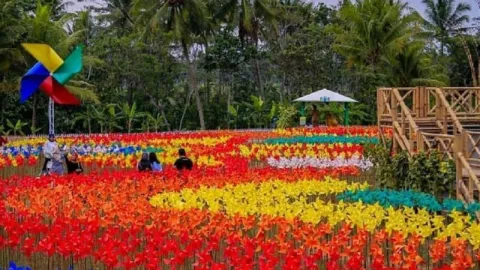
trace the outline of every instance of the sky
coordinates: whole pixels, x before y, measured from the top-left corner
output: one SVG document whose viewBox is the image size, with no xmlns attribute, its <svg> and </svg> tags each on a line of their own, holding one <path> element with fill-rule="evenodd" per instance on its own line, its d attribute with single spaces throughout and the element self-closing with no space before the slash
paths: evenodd
<svg viewBox="0 0 480 270">
<path fill-rule="evenodd" d="M 471 18 L 480 17 L 480 10 L 476 0 L 461 0 L 466 3 L 470 4 L 471 8 L 470 14 L 469 14 Z M 410 6 L 416 9 L 423 14 L 424 10 L 425 10 L 425 6 L 423 5 L 421 0 L 410 0 L 406 1 L 409 2 Z M 101 4 L 102 0 L 84 0 L 81 2 L 77 2 L 75 5 L 74 9 L 76 10 L 80 10 L 86 5 L 93 3 Z M 337 5 L 339 1 L 337 0 L 311 0 L 318 3 L 322 2 L 328 5 Z"/>
</svg>

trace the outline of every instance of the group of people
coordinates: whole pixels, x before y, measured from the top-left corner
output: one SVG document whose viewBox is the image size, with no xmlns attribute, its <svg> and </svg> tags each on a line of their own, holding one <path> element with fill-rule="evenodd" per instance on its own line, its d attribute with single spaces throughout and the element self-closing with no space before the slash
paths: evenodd
<svg viewBox="0 0 480 270">
<path fill-rule="evenodd" d="M 71 150 L 69 156 L 64 149 L 61 149 L 58 144 L 54 135 L 50 134 L 47 141 L 43 147 L 43 153 L 45 157 L 45 161 L 42 168 L 41 175 L 63 175 L 64 173 L 65 163 L 68 175 L 74 173 L 79 174 L 83 172 L 83 168 L 79 160 L 77 151 Z M 138 163 L 137 168 L 139 172 L 161 172 L 163 169 L 162 165 L 154 152 L 149 153 L 143 153 L 141 159 Z M 174 164 L 175 168 L 180 172 L 187 170 L 192 170 L 193 166 L 192 160 L 186 156 L 186 151 L 182 147 L 178 152 L 179 157 Z"/>
<path fill-rule="evenodd" d="M 319 125 L 319 111 L 317 110 L 317 106 L 313 104 L 312 106 L 311 119 L 311 124 L 314 128 L 315 127 Z M 338 125 L 338 121 L 336 117 L 331 113 L 327 113 L 326 116 L 326 121 L 325 121 L 327 126 L 336 126 Z"/>
<path fill-rule="evenodd" d="M 65 149 L 60 149 L 53 134 L 49 134 L 48 140 L 43 147 L 43 153 L 45 157 L 45 161 L 43 165 L 41 175 L 64 175 L 64 162 L 65 162 L 68 174 L 72 174 L 74 173 L 79 174 L 83 172 L 83 168 L 78 158 L 78 153 L 73 149 L 70 156 L 66 153 Z"/>
<path fill-rule="evenodd" d="M 142 172 L 146 172 L 150 171 L 155 172 L 159 172 L 163 170 L 163 168 L 157 157 L 155 153 L 151 152 L 152 153 L 142 153 L 142 157 L 137 166 L 138 171 Z M 189 170 L 193 169 L 193 161 L 186 156 L 186 151 L 182 148 L 178 150 L 179 158 L 175 161 L 174 165 L 178 171 Z"/>
</svg>

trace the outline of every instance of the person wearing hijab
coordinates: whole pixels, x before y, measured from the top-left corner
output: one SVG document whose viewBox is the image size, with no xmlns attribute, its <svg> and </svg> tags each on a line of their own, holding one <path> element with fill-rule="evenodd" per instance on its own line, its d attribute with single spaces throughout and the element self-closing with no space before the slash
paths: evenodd
<svg viewBox="0 0 480 270">
<path fill-rule="evenodd" d="M 137 167 L 140 172 L 151 171 L 152 171 L 152 165 L 149 158 L 149 154 L 147 153 L 143 153 L 140 161 L 137 166 Z"/>
<path fill-rule="evenodd" d="M 78 158 L 78 153 L 74 150 L 70 158 L 66 155 L 65 154 L 65 159 L 67 167 L 67 170 L 68 174 L 74 174 L 72 173 L 80 174 L 83 172 L 83 168 Z"/>
</svg>

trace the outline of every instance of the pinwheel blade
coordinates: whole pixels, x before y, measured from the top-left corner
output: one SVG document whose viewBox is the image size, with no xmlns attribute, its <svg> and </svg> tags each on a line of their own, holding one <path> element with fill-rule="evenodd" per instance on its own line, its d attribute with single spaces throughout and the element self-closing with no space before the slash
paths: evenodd
<svg viewBox="0 0 480 270">
<path fill-rule="evenodd" d="M 65 87 L 61 85 L 51 76 L 48 77 L 48 78 L 44 80 L 40 87 L 45 93 L 53 99 L 55 103 L 63 105 L 80 105 L 80 100 L 68 91 Z"/>
<path fill-rule="evenodd" d="M 83 47 L 77 46 L 73 52 L 68 56 L 60 67 L 60 68 L 55 71 L 53 75 L 56 81 L 62 85 L 65 85 L 75 74 L 79 73 L 82 69 L 82 55 Z"/>
<path fill-rule="evenodd" d="M 36 92 L 45 79 L 49 78 L 49 71 L 39 62 L 37 62 L 24 76 L 21 81 L 20 96 L 20 102 L 23 103 Z"/>
<path fill-rule="evenodd" d="M 63 63 L 63 61 L 60 57 L 49 45 L 43 44 L 24 43 L 22 45 L 35 59 L 41 63 L 52 73 L 58 69 Z"/>
</svg>

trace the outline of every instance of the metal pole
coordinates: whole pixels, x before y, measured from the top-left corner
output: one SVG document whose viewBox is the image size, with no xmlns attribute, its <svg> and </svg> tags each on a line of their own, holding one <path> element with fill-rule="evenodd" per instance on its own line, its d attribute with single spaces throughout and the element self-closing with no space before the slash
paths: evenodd
<svg viewBox="0 0 480 270">
<path fill-rule="evenodd" d="M 49 128 L 49 134 L 55 134 L 54 123 L 55 122 L 54 115 L 54 102 L 52 98 L 49 98 L 48 112 Z"/>
<path fill-rule="evenodd" d="M 349 125 L 349 108 L 348 103 L 344 103 L 344 125 L 347 126 Z"/>
</svg>

